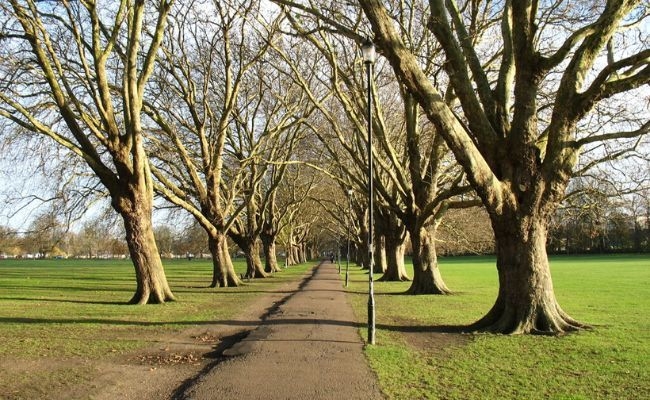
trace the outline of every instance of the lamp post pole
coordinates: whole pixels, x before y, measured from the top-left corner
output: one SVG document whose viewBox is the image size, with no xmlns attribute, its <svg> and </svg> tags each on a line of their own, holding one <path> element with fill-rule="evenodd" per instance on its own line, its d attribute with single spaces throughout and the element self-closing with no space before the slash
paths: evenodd
<svg viewBox="0 0 650 400">
<path fill-rule="evenodd" d="M 374 286 L 374 280 L 373 276 L 374 268 L 373 222 L 374 210 L 373 198 L 374 192 L 372 142 L 372 71 L 376 56 L 374 43 L 369 39 L 366 39 L 361 48 L 364 62 L 366 69 L 367 93 L 367 143 L 368 175 L 368 194 L 369 202 L 368 225 L 368 241 L 369 263 L 369 287 L 368 310 L 368 344 L 375 344 L 375 309 Z"/>
<path fill-rule="evenodd" d="M 342 273 L 341 272 L 340 253 L 340 248 L 339 237 L 337 233 L 336 246 L 336 253 L 338 269 L 338 274 Z"/>
<path fill-rule="evenodd" d="M 348 201 L 348 212 L 347 235 L 347 252 L 346 259 L 345 282 L 345 287 L 348 287 L 349 281 L 349 272 L 350 250 L 350 227 L 352 220 L 352 203 L 351 199 L 352 193 L 352 189 L 347 189 Z"/>
</svg>

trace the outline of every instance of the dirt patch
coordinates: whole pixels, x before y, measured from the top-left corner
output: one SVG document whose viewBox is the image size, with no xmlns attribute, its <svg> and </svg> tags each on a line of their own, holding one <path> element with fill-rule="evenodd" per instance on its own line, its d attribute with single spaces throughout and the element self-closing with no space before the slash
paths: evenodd
<svg viewBox="0 0 650 400">
<path fill-rule="evenodd" d="M 462 333 L 460 327 L 430 326 L 425 326 L 413 325 L 413 321 L 397 318 L 393 320 L 393 326 L 398 327 L 402 325 L 403 329 L 397 328 L 392 328 L 406 345 L 416 350 L 435 355 L 440 355 L 452 349 L 465 346 L 472 342 L 474 337 L 472 334 Z"/>
</svg>

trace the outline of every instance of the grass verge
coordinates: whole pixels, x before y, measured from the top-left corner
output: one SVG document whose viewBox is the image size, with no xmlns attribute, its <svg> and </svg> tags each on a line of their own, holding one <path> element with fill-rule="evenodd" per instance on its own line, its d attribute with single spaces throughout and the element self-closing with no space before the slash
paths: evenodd
<svg viewBox="0 0 650 400">
<path fill-rule="evenodd" d="M 185 329 L 227 321 L 244 310 L 260 295 L 277 289 L 285 283 L 300 279 L 311 265 L 305 264 L 288 268 L 268 279 L 253 280 L 238 288 L 208 288 L 211 279 L 212 265 L 210 260 L 164 260 L 167 278 L 178 301 L 159 305 L 138 306 L 125 304 L 135 292 L 135 278 L 132 264 L 127 260 L 0 260 L 0 366 L 0 398 L 20 398 L 26 388 L 46 385 L 45 390 L 91 380 L 95 363 L 121 359 L 135 351 L 157 345 L 162 338 Z M 241 261 L 234 264 L 238 272 L 245 272 L 245 263 Z"/>
<path fill-rule="evenodd" d="M 497 277 L 494 257 L 461 257 L 440 259 L 440 268 L 446 283 L 455 293 L 449 296 L 413 296 L 401 295 L 411 283 L 376 282 L 377 345 L 366 347 L 367 357 L 379 377 L 382 389 L 390 399 L 635 399 L 650 398 L 650 257 L 646 255 L 611 255 L 607 256 L 552 257 L 551 265 L 556 295 L 561 306 L 574 318 L 594 326 L 593 330 L 556 337 L 539 336 L 467 335 L 444 333 L 441 327 L 471 324 L 487 312 L 495 300 L 497 291 Z M 366 322 L 367 292 L 367 274 L 354 267 L 351 276 L 350 294 L 359 322 Z"/>
</svg>

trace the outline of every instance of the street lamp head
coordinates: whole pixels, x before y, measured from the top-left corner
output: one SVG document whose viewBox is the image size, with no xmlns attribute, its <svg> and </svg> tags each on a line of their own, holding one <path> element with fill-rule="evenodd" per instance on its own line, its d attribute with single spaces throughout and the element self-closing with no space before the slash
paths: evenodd
<svg viewBox="0 0 650 400">
<path fill-rule="evenodd" d="M 369 64 L 374 64 L 376 57 L 376 52 L 374 44 L 370 38 L 366 38 L 361 46 L 361 50 L 364 63 Z"/>
</svg>

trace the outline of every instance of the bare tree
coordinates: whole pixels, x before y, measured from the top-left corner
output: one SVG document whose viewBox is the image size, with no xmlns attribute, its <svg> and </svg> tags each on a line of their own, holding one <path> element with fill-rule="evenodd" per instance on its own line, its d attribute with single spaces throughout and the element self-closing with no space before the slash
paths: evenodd
<svg viewBox="0 0 650 400">
<path fill-rule="evenodd" d="M 449 82 L 460 102 L 460 109 L 452 109 L 420 66 L 416 56 L 404 43 L 384 2 L 377 0 L 361 0 L 361 5 L 372 26 L 376 42 L 402 82 L 413 95 L 461 164 L 489 213 L 496 239 L 499 292 L 493 308 L 470 328 L 477 330 L 508 333 L 556 333 L 576 330 L 584 326 L 562 310 L 555 297 L 545 246 L 549 219 L 561 201 L 581 150 L 595 143 L 609 143 L 616 139 L 638 138 L 647 133 L 650 124 L 644 106 L 635 104 L 637 115 L 628 121 L 629 130 L 613 124 L 609 133 L 595 132 L 581 136 L 585 129 L 577 129 L 597 103 L 646 84 L 650 79 L 646 38 L 642 32 L 639 40 L 629 36 L 638 45 L 607 58 L 607 45 L 628 26 L 647 17 L 641 1 L 614 0 L 584 8 L 566 2 L 506 1 L 497 5 L 490 2 L 464 2 L 432 0 L 426 27 L 433 32 L 445 52 Z M 493 51 L 484 57 L 480 38 L 474 35 L 473 27 L 492 15 L 499 16 L 501 35 L 489 37 Z M 551 91 L 546 90 L 545 81 L 557 74 L 561 77 Z"/>
<path fill-rule="evenodd" d="M 157 95 L 148 99 L 146 110 L 159 129 L 152 131 L 149 150 L 153 161 L 152 171 L 157 181 L 157 191 L 170 202 L 188 211 L 206 232 L 213 261 L 212 287 L 238 286 L 240 282 L 230 259 L 226 234 L 244 206 L 234 204 L 244 177 L 233 159 L 229 163 L 226 142 L 233 129 L 232 122 L 244 76 L 261 57 L 266 46 L 259 46 L 241 33 L 249 29 L 248 19 L 257 14 L 259 2 L 251 2 L 245 7 L 238 7 L 236 2 L 215 2 L 206 4 L 194 2 L 178 4 L 169 37 L 162 47 L 163 55 L 159 60 L 159 69 L 153 80 Z"/>
<path fill-rule="evenodd" d="M 438 267 L 435 245 L 435 231 L 448 208 L 475 206 L 480 202 L 471 199 L 463 200 L 458 196 L 472 190 L 463 178 L 463 172 L 452 160 L 446 144 L 433 125 L 420 117 L 419 106 L 409 91 L 395 81 L 393 73 L 382 73 L 380 64 L 377 88 L 373 90 L 375 117 L 372 122 L 377 141 L 373 157 L 377 166 L 375 185 L 378 195 L 378 206 L 385 209 L 385 216 L 399 232 L 399 223 L 407 229 L 413 245 L 414 278 L 409 293 L 416 294 L 432 293 L 443 294 L 449 293 Z M 290 54 L 284 54 L 284 60 L 322 114 L 321 120 L 314 123 L 312 129 L 330 155 L 334 167 L 329 171 L 341 181 L 342 186 L 351 184 L 361 193 L 368 191 L 364 179 L 367 162 L 362 155 L 366 146 L 365 135 L 354 135 L 349 132 L 366 131 L 363 111 L 367 107 L 362 96 L 355 95 L 365 91 L 360 72 L 361 62 L 354 40 L 363 40 L 352 27 L 360 21 L 360 14 L 346 14 L 345 25 L 334 18 L 328 18 L 317 5 L 302 6 L 290 1 L 276 1 L 292 6 L 292 10 L 311 17 L 298 19 L 287 13 L 297 35 L 305 38 L 327 61 L 328 76 L 318 75 L 319 80 L 301 78 L 301 66 L 294 63 Z M 403 9 L 399 23 L 415 49 L 428 52 L 426 71 L 436 77 L 443 71 L 437 65 L 439 51 L 434 45 L 430 36 L 414 33 L 415 28 L 409 25 L 423 13 L 421 8 Z M 390 251 L 399 252 L 406 234 L 390 237 Z M 386 279 L 408 279 L 403 269 L 386 275 Z M 377 232 L 381 240 L 374 241 L 378 246 L 388 239 L 382 232 Z M 373 252 L 379 257 L 384 250 L 380 247 Z M 401 221 L 390 220 L 393 212 Z M 396 260 L 399 256 L 392 254 L 387 258 Z M 390 266 L 400 269 L 399 263 L 395 262 Z M 338 36 L 331 34 L 332 28 L 338 32 Z M 311 19 L 310 26 L 305 25 Z"/>
<path fill-rule="evenodd" d="M 135 268 L 137 287 L 131 303 L 161 303 L 175 299 L 167 282 L 154 237 L 151 219 L 153 196 L 153 186 L 143 142 L 141 113 L 145 89 L 154 68 L 154 64 L 163 36 L 172 1 L 123 1 L 100 5 L 93 1 L 43 3 L 32 0 L 12 0 L 0 6 L 3 30 L 2 81 L 0 88 L 0 115 L 25 131 L 50 138 L 52 143 L 63 147 L 83 159 L 109 193 L 112 206 L 123 218 L 130 255 Z"/>
<path fill-rule="evenodd" d="M 214 2 L 199 7 L 193 2 L 179 7 L 170 38 L 163 46 L 164 54 L 160 61 L 160 71 L 155 82 L 162 94 L 152 99 L 147 111 L 160 129 L 152 131 L 150 150 L 155 161 L 153 171 L 159 183 L 158 190 L 170 202 L 190 212 L 207 232 L 214 263 L 213 286 L 231 286 L 240 284 L 230 261 L 226 238 L 227 234 L 246 252 L 251 268 L 250 276 L 264 276 L 258 251 L 260 233 L 266 232 L 266 244 L 273 246 L 273 218 L 268 218 L 267 211 L 273 212 L 275 199 L 274 192 L 282 180 L 284 168 L 282 161 L 290 158 L 299 133 L 299 121 L 305 105 L 284 81 L 265 66 L 268 46 L 274 39 L 277 22 L 261 8 L 260 2 Z"/>
</svg>

